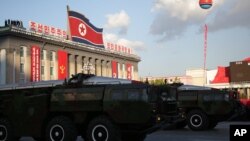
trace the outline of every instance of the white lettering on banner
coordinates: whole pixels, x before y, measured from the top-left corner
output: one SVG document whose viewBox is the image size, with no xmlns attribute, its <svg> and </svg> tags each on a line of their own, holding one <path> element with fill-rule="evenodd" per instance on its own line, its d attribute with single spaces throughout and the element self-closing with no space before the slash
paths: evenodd
<svg viewBox="0 0 250 141">
<path fill-rule="evenodd" d="M 67 37 L 67 32 L 64 30 L 50 26 L 41 24 L 33 21 L 29 21 L 29 27 L 31 31 L 35 31 L 36 32 L 45 34 L 54 36 L 64 38 L 66 39 Z"/>
<path fill-rule="evenodd" d="M 40 48 L 36 46 L 32 46 L 31 49 L 31 82 L 40 81 Z"/>
<path fill-rule="evenodd" d="M 128 54 L 132 54 L 132 49 L 124 46 L 112 43 L 109 43 L 109 41 L 106 45 L 106 49 L 114 52 L 124 53 Z"/>
</svg>

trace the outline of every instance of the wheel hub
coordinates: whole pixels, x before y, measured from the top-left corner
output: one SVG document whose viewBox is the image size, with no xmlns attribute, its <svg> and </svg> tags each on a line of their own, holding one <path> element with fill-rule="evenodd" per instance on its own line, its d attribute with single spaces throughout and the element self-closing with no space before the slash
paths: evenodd
<svg viewBox="0 0 250 141">
<path fill-rule="evenodd" d="M 197 114 L 192 116 L 191 115 L 190 122 L 192 125 L 192 126 L 197 127 L 201 126 L 202 122 L 203 122 L 201 116 Z"/>
<path fill-rule="evenodd" d="M 104 125 L 97 125 L 93 128 L 92 133 L 92 139 L 95 141 L 107 141 L 109 136 L 109 133 L 107 129 Z"/>
<path fill-rule="evenodd" d="M 62 126 L 60 125 L 55 125 L 51 127 L 50 132 L 50 139 L 53 141 L 62 141 L 64 138 L 64 130 Z"/>
</svg>

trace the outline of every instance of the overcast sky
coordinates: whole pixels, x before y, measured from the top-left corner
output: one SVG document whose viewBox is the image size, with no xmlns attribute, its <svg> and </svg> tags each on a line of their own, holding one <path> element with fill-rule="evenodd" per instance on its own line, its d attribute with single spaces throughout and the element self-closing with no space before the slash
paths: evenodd
<svg viewBox="0 0 250 141">
<path fill-rule="evenodd" d="M 71 10 L 77 11 L 85 15 L 90 21 L 94 25 L 100 28 L 104 28 L 104 41 L 121 44 L 134 49 L 134 52 L 142 58 L 139 64 L 139 76 L 166 76 L 185 75 L 185 70 L 191 68 L 203 68 L 203 44 L 204 40 L 203 29 L 204 25 L 208 24 L 207 69 L 215 69 L 219 66 L 228 66 L 230 61 L 238 61 L 250 56 L 250 0 L 213 0 L 213 6 L 208 10 L 204 10 L 199 7 L 199 0 L 41 0 L 37 1 L 33 0 L 9 0 L 7 1 L 2 1 L 0 7 L 0 25 L 4 25 L 4 20 L 9 19 L 14 19 L 22 20 L 27 28 L 30 20 L 40 23 L 60 28 L 66 30 L 67 24 L 67 20 L 66 5 L 69 5 Z"/>
</svg>

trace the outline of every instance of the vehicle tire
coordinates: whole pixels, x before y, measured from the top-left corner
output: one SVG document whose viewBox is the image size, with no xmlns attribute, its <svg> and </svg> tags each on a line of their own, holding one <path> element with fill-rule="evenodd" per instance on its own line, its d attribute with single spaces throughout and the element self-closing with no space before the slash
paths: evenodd
<svg viewBox="0 0 250 141">
<path fill-rule="evenodd" d="M 187 115 L 187 121 L 188 127 L 192 130 L 196 131 L 208 129 L 209 121 L 208 117 L 205 113 L 200 110 L 194 110 L 190 111 Z"/>
<path fill-rule="evenodd" d="M 48 123 L 45 133 L 45 137 L 47 141 L 75 141 L 77 138 L 77 132 L 76 128 L 74 124 L 69 118 L 63 116 L 59 116 L 54 118 Z"/>
<path fill-rule="evenodd" d="M 187 125 L 187 121 L 185 120 L 178 122 L 175 124 L 176 129 L 182 129 Z"/>
<path fill-rule="evenodd" d="M 0 141 L 12 141 L 13 139 L 13 135 L 10 122 L 6 119 L 4 118 L 0 118 Z"/>
<path fill-rule="evenodd" d="M 121 137 L 119 129 L 106 117 L 105 116 L 101 116 L 96 118 L 91 121 L 90 122 L 87 129 L 87 137 L 88 141 L 121 141 Z"/>
</svg>

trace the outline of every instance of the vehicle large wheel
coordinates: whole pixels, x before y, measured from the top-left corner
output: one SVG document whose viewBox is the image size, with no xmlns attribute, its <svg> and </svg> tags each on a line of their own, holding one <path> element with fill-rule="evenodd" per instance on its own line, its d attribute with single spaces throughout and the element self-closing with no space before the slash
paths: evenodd
<svg viewBox="0 0 250 141">
<path fill-rule="evenodd" d="M 76 128 L 74 124 L 69 118 L 63 116 L 60 116 L 53 118 L 49 123 L 46 129 L 45 133 L 45 137 L 47 141 L 75 141 L 77 137 L 77 132 Z"/>
<path fill-rule="evenodd" d="M 101 116 L 92 120 L 89 124 L 87 130 L 87 137 L 88 141 L 121 141 L 121 137 L 119 129 L 106 117 L 105 116 Z"/>
<path fill-rule="evenodd" d="M 6 119 L 4 118 L 0 118 L 0 141 L 11 141 L 13 138 L 11 126 L 10 122 Z"/>
<path fill-rule="evenodd" d="M 196 131 L 201 130 L 209 129 L 208 128 L 209 124 L 209 120 L 206 114 L 203 112 L 199 110 L 194 110 L 190 111 L 187 115 L 187 123 L 189 128 Z"/>
</svg>

